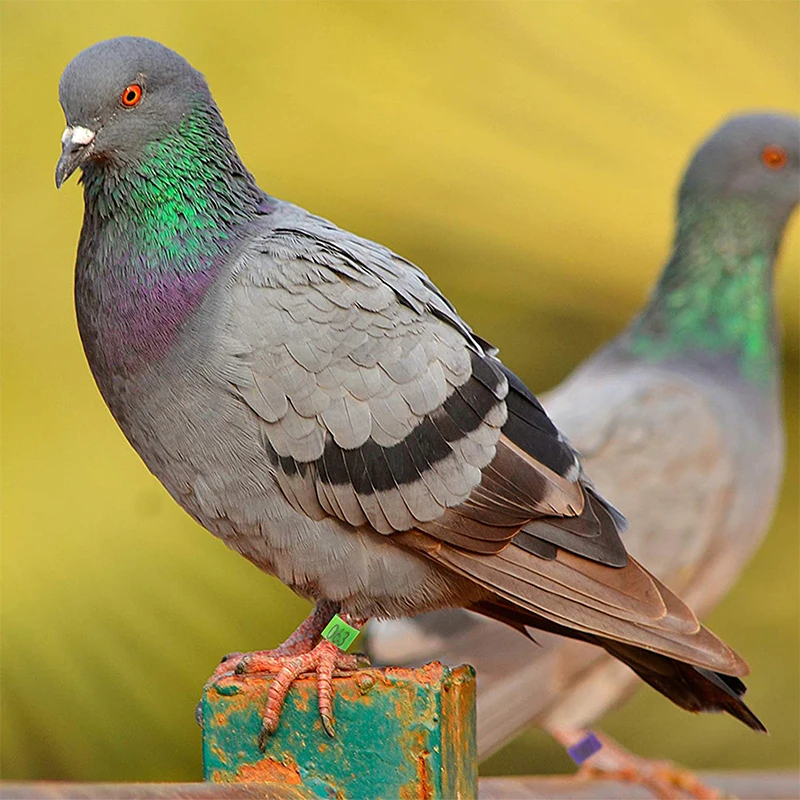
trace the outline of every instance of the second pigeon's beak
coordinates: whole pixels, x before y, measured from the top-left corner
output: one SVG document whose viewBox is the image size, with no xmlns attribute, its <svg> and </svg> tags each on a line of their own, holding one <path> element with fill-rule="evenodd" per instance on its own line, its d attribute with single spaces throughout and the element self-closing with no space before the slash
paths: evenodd
<svg viewBox="0 0 800 800">
<path fill-rule="evenodd" d="M 96 133 L 89 129 L 79 126 L 67 126 L 62 135 L 62 153 L 57 165 L 55 173 L 55 181 L 58 189 L 63 183 L 85 159 L 89 151 L 89 146 L 94 140 Z"/>
</svg>

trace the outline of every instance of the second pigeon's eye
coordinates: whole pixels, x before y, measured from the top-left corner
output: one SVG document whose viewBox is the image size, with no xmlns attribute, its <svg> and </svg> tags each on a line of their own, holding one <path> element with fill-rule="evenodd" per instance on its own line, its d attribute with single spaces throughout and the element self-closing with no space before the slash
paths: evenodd
<svg viewBox="0 0 800 800">
<path fill-rule="evenodd" d="M 121 101 L 124 106 L 129 107 L 133 107 L 141 100 L 142 94 L 142 87 L 138 84 L 131 84 L 124 89 L 121 96 Z"/>
<path fill-rule="evenodd" d="M 764 164 L 769 168 L 775 170 L 783 168 L 787 161 L 787 156 L 786 152 L 782 147 L 775 145 L 768 145 L 762 150 L 761 159 Z"/>
</svg>

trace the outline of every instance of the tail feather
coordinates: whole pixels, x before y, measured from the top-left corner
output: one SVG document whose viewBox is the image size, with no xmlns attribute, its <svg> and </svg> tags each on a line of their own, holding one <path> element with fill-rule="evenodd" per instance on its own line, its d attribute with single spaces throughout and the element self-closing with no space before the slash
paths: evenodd
<svg viewBox="0 0 800 800">
<path fill-rule="evenodd" d="M 472 606 L 471 610 L 496 620 L 504 622 L 517 630 L 529 626 L 583 641 L 599 646 L 632 669 L 640 678 L 680 707 L 693 712 L 726 712 L 755 731 L 766 732 L 766 728 L 741 699 L 746 690 L 745 684 L 737 677 L 690 664 L 643 648 L 565 627 L 520 608 L 501 602 L 483 601 Z"/>
<path fill-rule="evenodd" d="M 768 732 L 763 724 L 741 699 L 746 691 L 746 686 L 739 678 L 692 665 L 651 652 L 619 643 L 602 641 L 598 643 L 608 652 L 628 666 L 646 682 L 677 705 L 691 712 L 725 712 L 738 719 L 753 730 Z"/>
</svg>

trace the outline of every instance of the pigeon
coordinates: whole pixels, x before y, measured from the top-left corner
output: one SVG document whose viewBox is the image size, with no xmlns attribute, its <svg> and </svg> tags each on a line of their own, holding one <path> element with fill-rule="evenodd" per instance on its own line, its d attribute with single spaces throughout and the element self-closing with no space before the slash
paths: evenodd
<svg viewBox="0 0 800 800">
<path fill-rule="evenodd" d="M 696 150 L 680 187 L 674 247 L 648 305 L 619 336 L 605 346 L 542 400 L 547 412 L 578 450 L 598 489 L 625 512 L 630 524 L 623 539 L 629 552 L 649 567 L 700 614 L 706 614 L 730 588 L 767 531 L 781 483 L 784 443 L 780 390 L 780 343 L 773 298 L 773 269 L 787 221 L 800 200 L 800 119 L 786 115 L 758 113 L 736 116 L 726 121 Z M 413 662 L 437 658 L 449 663 L 474 662 L 478 675 L 478 741 L 480 757 L 486 757 L 530 724 L 537 724 L 567 745 L 581 739 L 589 725 L 630 694 L 636 683 L 632 672 L 596 648 L 543 635 L 538 649 L 500 625 L 464 611 L 440 611 L 411 620 L 385 621 L 369 628 L 370 653 L 376 661 Z"/>
<path fill-rule="evenodd" d="M 521 380 L 502 364 L 494 347 L 474 333 L 422 270 L 395 253 L 263 192 L 240 160 L 203 76 L 172 50 L 145 38 L 122 37 L 96 44 L 74 57 L 62 74 L 58 94 L 67 122 L 55 175 L 57 187 L 81 167 L 85 212 L 76 258 L 75 299 L 80 337 L 98 389 L 127 439 L 174 499 L 197 521 L 242 556 L 316 604 L 308 619 L 277 649 L 227 657 L 214 674 L 272 673 L 260 743 L 278 728 L 284 697 L 299 674 L 316 673 L 320 716 L 327 733 L 334 735 L 332 674 L 358 667 L 358 659 L 321 634 L 333 619 L 359 631 L 372 618 L 396 618 L 449 607 L 470 609 L 519 629 L 538 628 L 597 645 L 624 662 L 671 701 L 691 711 L 725 711 L 757 731 L 765 728 L 741 699 L 748 667 L 742 658 L 698 622 L 692 610 L 628 554 L 620 537 L 624 518 L 592 485 L 577 455 Z"/>
</svg>

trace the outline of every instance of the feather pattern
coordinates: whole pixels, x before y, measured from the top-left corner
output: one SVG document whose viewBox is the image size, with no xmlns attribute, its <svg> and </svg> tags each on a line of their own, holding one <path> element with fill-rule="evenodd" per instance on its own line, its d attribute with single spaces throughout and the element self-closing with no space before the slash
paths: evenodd
<svg viewBox="0 0 800 800">
<path fill-rule="evenodd" d="M 383 535 L 418 527 L 451 542 L 492 552 L 505 546 L 525 524 L 544 516 L 570 518 L 581 513 L 585 504 L 577 457 L 523 383 L 495 358 L 489 345 L 475 337 L 423 274 L 387 250 L 330 227 L 327 240 L 300 229 L 279 226 L 257 241 L 236 278 L 232 348 L 240 366 L 232 382 L 234 390 L 260 418 L 261 436 L 283 492 L 296 509 L 323 510 L 355 526 L 368 524 Z M 536 550 L 549 553 L 545 540 L 569 540 L 544 528 Z M 596 517 L 585 517 L 584 527 L 600 529 Z M 601 545 L 582 547 L 603 560 Z M 275 324 L 254 326 L 254 320 L 269 320 Z"/>
<path fill-rule="evenodd" d="M 618 533 L 620 518 L 595 494 L 583 479 L 577 457 L 523 382 L 497 360 L 490 345 L 474 336 L 449 304 L 421 272 L 386 249 L 343 232 L 323 220 L 312 220 L 325 231 L 312 234 L 306 217 L 298 227 L 280 223 L 253 243 L 235 279 L 231 346 L 240 367 L 231 381 L 234 391 L 258 415 L 262 441 L 283 492 L 295 508 L 330 514 L 356 527 L 368 525 L 383 535 L 417 529 L 452 545 L 483 554 L 498 553 L 514 541 L 518 549 L 548 560 L 560 549 L 618 568 L 627 562 Z"/>
<path fill-rule="evenodd" d="M 300 230 L 278 228 L 257 242 L 236 282 L 231 348 L 239 364 L 231 380 L 233 390 L 258 416 L 267 455 L 276 470 L 280 486 L 295 508 L 322 509 L 353 525 L 369 524 L 381 533 L 391 533 L 436 519 L 447 509 L 465 501 L 481 480 L 481 471 L 493 460 L 506 416 L 507 379 L 499 362 L 487 353 L 423 274 L 385 249 L 343 234 L 331 226 L 341 242 L 326 241 Z"/>
</svg>

